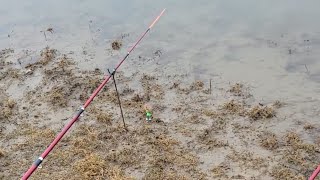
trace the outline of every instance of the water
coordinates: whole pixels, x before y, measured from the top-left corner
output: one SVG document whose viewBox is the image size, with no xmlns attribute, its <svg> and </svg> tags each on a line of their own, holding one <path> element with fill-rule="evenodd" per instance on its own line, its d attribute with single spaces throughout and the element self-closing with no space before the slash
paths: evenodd
<svg viewBox="0 0 320 180">
<path fill-rule="evenodd" d="M 320 16 L 318 9 L 320 1 L 277 0 L 259 1 L 252 0 L 232 1 L 219 0 L 211 1 L 149 1 L 145 0 L 127 1 L 97 1 L 62 0 L 52 1 L 42 1 L 38 0 L 22 1 L 17 0 L 7 1 L 2 0 L 0 8 L 0 49 L 12 47 L 15 51 L 16 58 L 20 58 L 22 50 L 29 50 L 34 53 L 29 56 L 36 56 L 36 52 L 48 45 L 74 57 L 82 68 L 93 69 L 97 67 L 105 67 L 114 66 L 136 39 L 146 28 L 152 20 L 163 8 L 167 8 L 167 12 L 147 37 L 135 51 L 121 69 L 138 68 L 151 72 L 153 68 L 161 68 L 169 74 L 174 72 L 185 73 L 196 79 L 206 79 L 212 77 L 219 77 L 224 81 L 249 83 L 253 88 L 253 93 L 265 100 L 272 100 L 280 98 L 287 99 L 303 100 L 307 98 L 314 98 L 319 99 L 320 65 L 318 58 L 320 54 L 320 24 L 316 22 Z M 130 60 L 143 56 L 150 57 L 157 50 L 161 50 L 163 55 L 157 64 L 149 64 L 144 67 L 135 67 Z M 130 34 L 124 40 L 124 47 L 121 52 L 110 56 L 108 50 L 110 41 L 124 34 Z M 46 32 L 47 42 L 41 32 L 51 26 L 55 33 Z"/>
</svg>

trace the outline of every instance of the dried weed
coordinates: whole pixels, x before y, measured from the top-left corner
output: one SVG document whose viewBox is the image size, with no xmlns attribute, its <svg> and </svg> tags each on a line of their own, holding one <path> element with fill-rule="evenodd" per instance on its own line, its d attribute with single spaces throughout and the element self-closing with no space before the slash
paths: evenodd
<svg viewBox="0 0 320 180">
<path fill-rule="evenodd" d="M 237 162 L 241 165 L 239 166 L 243 166 L 247 168 L 256 169 L 260 169 L 264 167 L 267 167 L 267 161 L 264 159 L 260 157 L 254 157 L 254 154 L 251 152 L 239 152 L 233 151 L 233 153 L 228 155 L 227 156 L 227 157 L 235 162 Z"/>
<path fill-rule="evenodd" d="M 243 84 L 239 83 L 235 83 L 237 84 L 232 85 L 230 89 L 227 91 L 232 93 L 236 96 L 243 96 L 243 86 L 244 88 Z"/>
<path fill-rule="evenodd" d="M 197 141 L 202 144 L 204 145 L 204 147 L 210 150 L 216 147 L 216 148 L 228 146 L 228 143 L 219 140 L 214 137 L 214 133 L 210 127 L 209 129 L 205 129 L 201 134 L 197 135 Z"/>
<path fill-rule="evenodd" d="M 112 125 L 112 118 L 113 118 L 111 114 L 109 113 L 103 112 L 102 110 L 98 110 L 100 111 L 94 113 L 96 116 L 96 118 L 98 122 L 103 123 L 108 125 Z"/>
<path fill-rule="evenodd" d="M 217 112 L 213 110 L 207 109 L 203 109 L 202 111 L 202 115 L 203 114 L 209 117 L 214 118 L 215 118 L 219 115 L 218 112 Z"/>
<path fill-rule="evenodd" d="M 270 174 L 277 180 L 305 180 L 305 177 L 302 176 L 304 175 L 298 174 L 294 172 L 290 169 L 285 167 L 279 166 L 275 166 L 272 170 Z"/>
<path fill-rule="evenodd" d="M 260 141 L 260 145 L 265 148 L 269 150 L 273 150 L 279 147 L 279 143 L 275 134 L 271 132 L 263 132 L 263 133 L 259 135 Z"/>
<path fill-rule="evenodd" d="M 278 108 L 276 109 L 283 107 L 285 104 L 282 102 L 278 100 L 274 102 L 272 106 L 275 108 Z"/>
<path fill-rule="evenodd" d="M 105 170 L 107 166 L 106 163 L 99 155 L 95 154 L 89 154 L 82 159 L 78 161 L 74 164 L 75 170 L 80 174 L 83 179 L 103 179 L 104 177 L 104 170 Z"/>
<path fill-rule="evenodd" d="M 17 103 L 13 100 L 8 98 L 6 98 L 1 101 L 0 102 L 0 120 L 7 120 L 12 117 L 16 104 Z"/>
<path fill-rule="evenodd" d="M 122 167 L 134 167 L 132 166 L 139 164 L 137 163 L 141 161 L 140 154 L 135 150 L 137 149 L 129 147 L 127 148 L 122 148 L 124 149 L 114 151 L 107 155 L 107 160 L 110 161 L 114 163 L 116 163 Z"/>
<path fill-rule="evenodd" d="M 214 131 L 223 130 L 226 128 L 227 122 L 226 123 L 227 118 L 224 116 L 218 116 L 218 117 L 214 119 L 210 128 L 213 129 L 210 131 Z"/>
<path fill-rule="evenodd" d="M 239 103 L 234 100 L 230 100 L 232 101 L 229 101 L 223 104 L 222 108 L 228 112 L 232 114 L 236 114 L 242 116 L 246 115 L 246 111 L 244 107 L 244 105 Z"/>
<path fill-rule="evenodd" d="M 213 173 L 213 177 L 216 178 L 227 178 L 228 176 L 226 175 L 228 170 L 231 168 L 227 165 L 223 163 L 219 165 L 214 167 L 211 171 Z"/>
<path fill-rule="evenodd" d="M 307 123 L 306 123 L 303 128 L 305 129 L 303 130 L 310 130 L 315 129 L 315 126 L 311 124 Z"/>
<path fill-rule="evenodd" d="M 67 94 L 65 89 L 62 87 L 58 87 L 56 86 L 51 89 L 51 91 L 45 96 L 47 97 L 49 102 L 55 107 L 67 107 L 68 103 L 68 100 L 69 94 Z"/>
<path fill-rule="evenodd" d="M 2 149 L 0 149 L 0 158 L 5 157 L 6 152 Z"/>
<path fill-rule="evenodd" d="M 258 105 L 254 107 L 248 111 L 248 115 L 251 119 L 255 120 L 271 118 L 275 116 L 275 112 L 273 108 L 271 107 L 267 107 L 269 106 L 262 107 L 259 105 Z"/>
<path fill-rule="evenodd" d="M 120 50 L 122 46 L 122 42 L 120 40 L 116 40 L 112 42 L 111 45 L 112 49 L 115 50 Z"/>
<path fill-rule="evenodd" d="M 297 146 L 301 144 L 302 142 L 302 141 L 297 133 L 293 132 L 289 132 L 284 136 L 284 140 L 287 146 Z"/>
<path fill-rule="evenodd" d="M 56 55 L 57 50 L 53 49 L 51 49 L 47 46 L 44 50 L 41 51 L 41 58 L 39 62 L 42 65 L 46 65 L 54 59 Z"/>
<path fill-rule="evenodd" d="M 198 80 L 194 82 L 193 82 L 190 87 L 190 90 L 193 91 L 198 90 L 202 90 L 204 88 L 204 84 L 203 81 Z"/>
</svg>

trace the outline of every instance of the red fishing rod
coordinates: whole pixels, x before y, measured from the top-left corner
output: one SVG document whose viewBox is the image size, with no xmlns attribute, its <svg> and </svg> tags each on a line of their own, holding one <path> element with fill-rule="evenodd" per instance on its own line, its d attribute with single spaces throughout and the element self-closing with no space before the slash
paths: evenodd
<svg viewBox="0 0 320 180">
<path fill-rule="evenodd" d="M 316 178 L 320 171 L 320 164 L 317 168 L 312 174 L 309 178 L 308 180 L 314 180 Z"/>
<path fill-rule="evenodd" d="M 129 50 L 126 55 L 118 64 L 109 75 L 106 76 L 104 80 L 93 93 L 90 97 L 80 109 L 68 124 L 66 124 L 62 130 L 56 137 L 50 145 L 42 154 L 32 165 L 24 175 L 23 174 L 22 180 L 24 180 L 28 179 L 37 168 L 52 150 L 55 146 L 62 138 L 65 134 L 78 119 L 81 114 L 85 111 L 86 107 L 90 105 L 90 104 L 96 96 L 110 79 L 115 73 L 121 65 L 144 37 L 147 34 L 157 21 L 158 21 L 165 11 L 165 8 L 155 19 L 148 28 L 141 36 L 137 41 Z"/>
</svg>

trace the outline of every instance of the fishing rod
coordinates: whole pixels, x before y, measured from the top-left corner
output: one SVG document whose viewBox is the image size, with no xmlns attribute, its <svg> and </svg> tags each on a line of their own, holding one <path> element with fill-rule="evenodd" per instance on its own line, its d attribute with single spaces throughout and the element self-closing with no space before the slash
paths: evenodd
<svg viewBox="0 0 320 180">
<path fill-rule="evenodd" d="M 320 166 L 319 164 L 316 170 L 314 170 L 314 171 L 311 176 L 310 176 L 308 180 L 314 180 L 316 178 L 320 171 Z"/>
<path fill-rule="evenodd" d="M 97 88 L 92 94 L 88 100 L 85 103 L 71 120 L 68 124 L 66 124 L 62 130 L 56 137 L 50 145 L 42 154 L 32 165 L 28 170 L 23 176 L 21 179 L 24 180 L 28 179 L 52 150 L 55 146 L 62 138 L 65 134 L 78 119 L 79 117 L 85 110 L 90 104 L 96 96 L 110 79 L 115 73 L 121 65 L 127 58 L 129 55 L 135 48 L 144 37 L 147 34 L 157 21 L 158 21 L 165 11 L 165 9 L 163 9 L 161 13 L 157 16 L 148 28 L 141 36 L 136 42 L 129 50 L 126 55 L 110 73 L 110 74 L 106 76 L 104 80 Z"/>
</svg>

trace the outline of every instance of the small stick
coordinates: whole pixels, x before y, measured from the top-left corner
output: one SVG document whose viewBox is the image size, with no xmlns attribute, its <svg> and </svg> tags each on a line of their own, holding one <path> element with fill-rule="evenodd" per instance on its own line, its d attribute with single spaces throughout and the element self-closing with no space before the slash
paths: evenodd
<svg viewBox="0 0 320 180">
<path fill-rule="evenodd" d="M 41 31 L 39 32 L 43 32 L 45 39 L 46 42 L 47 40 L 45 31 Z"/>
<path fill-rule="evenodd" d="M 94 40 L 92 34 L 91 26 L 92 20 L 90 20 L 88 26 L 89 26 L 89 30 L 92 41 L 94 42 Z"/>
<path fill-rule="evenodd" d="M 309 71 L 306 64 L 305 63 L 305 67 L 307 71 L 307 74 L 309 74 Z"/>
<path fill-rule="evenodd" d="M 212 92 L 212 83 L 210 78 L 210 95 Z"/>
</svg>

